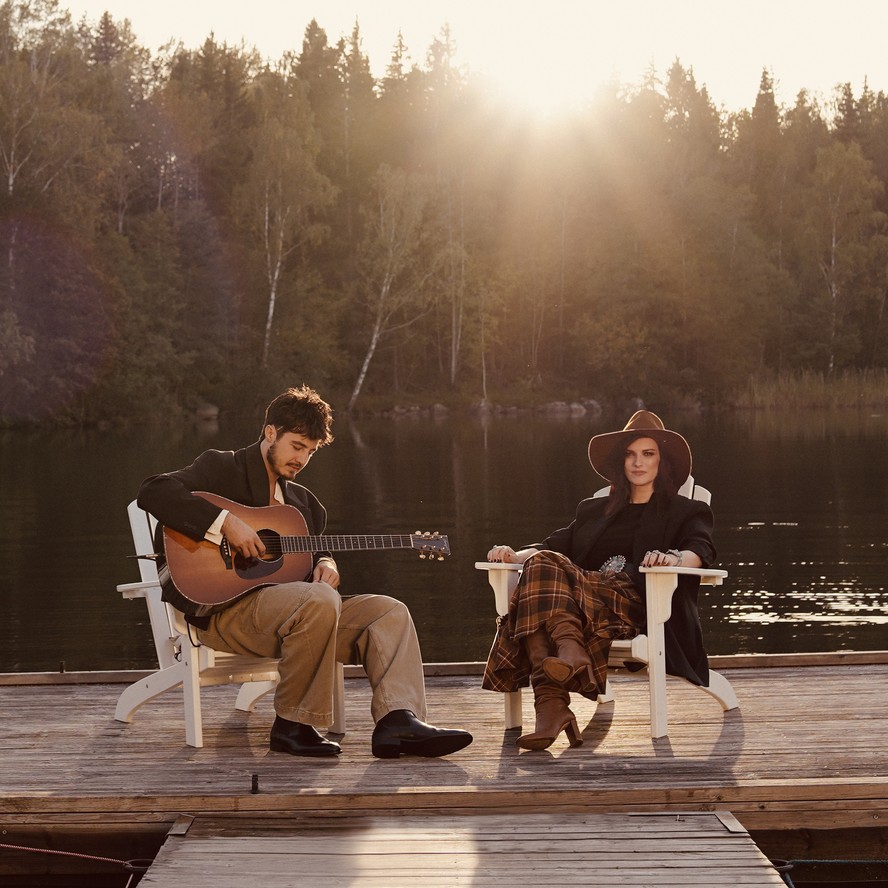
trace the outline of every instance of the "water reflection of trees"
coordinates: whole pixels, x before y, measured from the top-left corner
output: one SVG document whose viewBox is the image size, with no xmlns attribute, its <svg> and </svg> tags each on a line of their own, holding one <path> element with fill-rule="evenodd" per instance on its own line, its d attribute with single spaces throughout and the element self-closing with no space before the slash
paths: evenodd
<svg viewBox="0 0 888 888">
<path fill-rule="evenodd" d="M 780 410 L 757 410 L 744 415 L 751 434 L 783 439 L 798 438 L 816 440 L 831 438 L 888 437 L 888 411 L 876 411 L 868 409 L 851 409 L 836 411 L 810 409 L 802 411 Z"/>
</svg>

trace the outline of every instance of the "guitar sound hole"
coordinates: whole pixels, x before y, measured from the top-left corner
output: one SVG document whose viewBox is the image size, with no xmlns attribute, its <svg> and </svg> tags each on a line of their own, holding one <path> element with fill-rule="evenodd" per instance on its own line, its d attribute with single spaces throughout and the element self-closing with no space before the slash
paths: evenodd
<svg viewBox="0 0 888 888">
<path fill-rule="evenodd" d="M 281 537 L 277 532 L 268 529 L 264 529 L 257 532 L 265 547 L 266 551 L 261 560 L 267 561 L 280 559 L 283 555 Z"/>
<path fill-rule="evenodd" d="M 257 532 L 266 549 L 265 554 L 259 558 L 247 558 L 237 553 L 234 558 L 234 569 L 237 574 L 246 579 L 252 579 L 266 577 L 278 570 L 282 561 L 282 548 L 280 535 L 272 530 L 264 529 Z"/>
</svg>

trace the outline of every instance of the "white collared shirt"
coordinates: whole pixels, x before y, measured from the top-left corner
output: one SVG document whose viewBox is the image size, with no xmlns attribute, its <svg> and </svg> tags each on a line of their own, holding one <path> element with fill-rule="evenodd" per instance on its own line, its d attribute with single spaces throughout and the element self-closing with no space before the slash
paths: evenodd
<svg viewBox="0 0 888 888">
<path fill-rule="evenodd" d="M 217 545 L 221 545 L 223 539 L 222 528 L 223 524 L 229 513 L 229 510 L 223 509 L 205 533 L 205 539 Z M 274 499 L 281 504 L 285 504 L 283 494 L 280 485 L 276 483 L 274 486 Z"/>
</svg>

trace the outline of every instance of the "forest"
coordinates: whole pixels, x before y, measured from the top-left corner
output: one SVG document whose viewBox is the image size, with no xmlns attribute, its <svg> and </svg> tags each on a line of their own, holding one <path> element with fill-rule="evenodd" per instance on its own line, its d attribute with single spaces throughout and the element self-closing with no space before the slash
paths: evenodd
<svg viewBox="0 0 888 888">
<path fill-rule="evenodd" d="M 503 106 L 454 61 L 457 48 L 445 24 L 418 64 L 397 34 L 383 78 L 373 77 L 357 23 L 351 35 L 333 42 L 314 19 L 277 62 L 208 37 L 198 50 L 173 43 L 152 53 L 123 20 L 75 21 L 57 0 L 2 0 L 0 21 L 0 425 L 129 423 L 180 417 L 208 403 L 226 410 L 255 409 L 287 385 L 311 384 L 344 413 L 415 403 L 463 407 L 579 399 L 730 406 L 766 380 L 808 374 L 821 379 L 886 374 L 888 273 L 888 95 L 840 83 L 826 100 L 800 91 L 791 107 L 776 103 L 773 72 L 763 69 L 751 110 L 718 109 L 686 59 L 632 84 L 608 83 L 585 107 L 541 122 Z"/>
</svg>

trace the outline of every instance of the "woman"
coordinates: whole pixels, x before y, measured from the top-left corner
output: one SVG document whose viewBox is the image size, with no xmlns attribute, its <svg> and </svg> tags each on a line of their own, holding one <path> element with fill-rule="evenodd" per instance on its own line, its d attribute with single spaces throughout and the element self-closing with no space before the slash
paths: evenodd
<svg viewBox="0 0 888 888">
<path fill-rule="evenodd" d="M 530 682 L 533 688 L 536 717 L 535 730 L 518 738 L 517 746 L 528 749 L 548 748 L 564 729 L 572 747 L 582 742 L 569 702 L 570 690 L 594 700 L 606 687 L 609 648 L 614 639 L 630 638 L 645 631 L 644 576 L 637 571 L 640 566 L 710 567 L 716 555 L 712 540 L 713 517 L 708 505 L 676 494 L 691 472 L 691 451 L 682 435 L 666 429 L 658 416 L 645 410 L 636 412 L 621 431 L 593 436 L 587 449 L 593 469 L 611 484 L 609 496 L 582 500 L 572 524 L 519 551 L 503 545 L 493 546 L 487 560 L 525 564 L 521 576 L 490 653 L 483 682 L 485 689 L 510 692 Z M 700 685 L 708 685 L 708 667 L 697 608 L 698 577 L 681 575 L 673 600 L 672 615 L 666 626 L 666 671 Z"/>
</svg>

